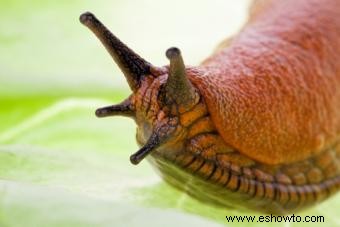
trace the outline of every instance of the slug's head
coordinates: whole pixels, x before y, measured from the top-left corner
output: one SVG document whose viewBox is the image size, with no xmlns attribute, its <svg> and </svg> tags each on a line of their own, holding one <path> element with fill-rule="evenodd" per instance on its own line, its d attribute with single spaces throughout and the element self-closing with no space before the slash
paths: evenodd
<svg viewBox="0 0 340 227">
<path fill-rule="evenodd" d="M 195 106 L 199 102 L 200 97 L 197 91 L 189 80 L 179 48 L 171 48 L 166 51 L 166 55 L 170 62 L 170 66 L 160 67 L 155 67 L 135 53 L 110 32 L 93 14 L 88 12 L 80 15 L 80 21 L 90 29 L 98 37 L 119 67 L 122 71 L 132 91 L 132 95 L 120 104 L 101 108 L 96 111 L 96 116 L 101 117 L 121 115 L 133 118 L 137 124 L 137 142 L 143 147 L 129 158 L 133 164 L 137 164 L 146 156 L 160 147 L 179 144 L 185 136 L 186 128 L 181 125 L 179 120 L 181 115 Z"/>
</svg>

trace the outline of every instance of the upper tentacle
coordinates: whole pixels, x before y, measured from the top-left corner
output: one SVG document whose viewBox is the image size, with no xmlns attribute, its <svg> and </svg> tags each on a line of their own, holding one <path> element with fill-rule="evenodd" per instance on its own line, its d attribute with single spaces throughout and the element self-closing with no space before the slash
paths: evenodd
<svg viewBox="0 0 340 227">
<path fill-rule="evenodd" d="M 126 78 L 131 89 L 134 91 L 138 88 L 141 77 L 144 75 L 150 74 L 150 70 L 151 64 L 145 60 L 128 47 L 122 42 L 114 35 L 90 12 L 86 12 L 80 16 L 80 21 L 86 26 L 95 34 L 105 47 L 122 71 Z"/>
</svg>

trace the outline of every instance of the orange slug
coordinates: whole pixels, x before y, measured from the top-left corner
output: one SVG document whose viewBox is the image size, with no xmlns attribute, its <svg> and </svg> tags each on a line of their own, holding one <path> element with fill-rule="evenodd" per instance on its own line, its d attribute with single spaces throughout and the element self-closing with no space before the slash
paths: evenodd
<svg viewBox="0 0 340 227">
<path fill-rule="evenodd" d="M 129 158 L 132 163 L 137 164 L 146 157 L 159 171 L 165 181 L 201 201 L 225 207 L 233 207 L 275 214 L 285 214 L 292 213 L 319 203 L 337 192 L 340 186 L 340 0 L 257 0 L 253 5 L 250 12 L 249 20 L 237 35 L 221 44 L 216 52 L 197 67 L 185 66 L 180 50 L 174 47 L 167 50 L 166 55 L 170 62 L 169 66 L 159 67 L 154 66 L 135 53 L 117 38 L 92 14 L 88 12 L 80 15 L 80 21 L 90 29 L 100 40 L 123 72 L 133 93 L 122 103 L 98 109 L 95 114 L 99 117 L 122 115 L 133 118 L 137 125 L 137 141 L 141 148 Z"/>
</svg>

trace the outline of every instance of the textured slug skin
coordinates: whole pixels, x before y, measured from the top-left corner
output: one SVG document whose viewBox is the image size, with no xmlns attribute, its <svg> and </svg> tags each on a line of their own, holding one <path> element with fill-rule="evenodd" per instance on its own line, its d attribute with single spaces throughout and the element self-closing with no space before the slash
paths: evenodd
<svg viewBox="0 0 340 227">
<path fill-rule="evenodd" d="M 322 201 L 340 190 L 340 23 L 340 0 L 257 0 L 253 5 L 248 22 L 239 34 L 219 46 L 219 50 L 197 67 L 185 67 L 180 50 L 174 47 L 167 50 L 166 55 L 170 62 L 169 66 L 155 67 L 132 51 L 116 37 L 91 13 L 84 13 L 79 20 L 91 29 L 104 45 L 123 72 L 133 93 L 120 104 L 104 107 L 97 110 L 95 115 L 102 117 L 119 115 L 132 117 L 138 125 L 136 139 L 141 148 L 129 157 L 132 164 L 137 164 L 147 157 L 160 173 L 165 181 L 202 201 L 225 207 L 237 207 L 275 214 L 285 214 L 297 211 Z"/>
<path fill-rule="evenodd" d="M 333 145 L 339 140 L 340 132 L 340 0 L 290 0 L 280 1 L 268 1 L 252 13 L 249 21 L 239 34 L 235 36 L 229 46 L 221 49 L 190 74 L 190 79 L 199 90 L 206 101 L 209 111 L 218 131 L 226 143 L 230 145 L 246 156 L 265 164 L 276 164 L 289 163 L 302 160 L 318 153 Z"/>
</svg>

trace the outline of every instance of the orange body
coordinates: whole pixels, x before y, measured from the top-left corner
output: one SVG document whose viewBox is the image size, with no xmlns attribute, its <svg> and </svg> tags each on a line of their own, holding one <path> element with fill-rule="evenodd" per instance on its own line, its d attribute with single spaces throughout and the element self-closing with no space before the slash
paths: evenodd
<svg viewBox="0 0 340 227">
<path fill-rule="evenodd" d="M 230 41 L 220 46 L 219 50 L 197 67 L 185 67 L 180 50 L 172 47 L 166 53 L 171 65 L 163 67 L 155 67 L 136 54 L 105 28 L 93 14 L 85 13 L 80 18 L 81 22 L 90 28 L 102 42 L 125 75 L 133 94 L 120 104 L 97 109 L 96 113 L 98 117 L 122 115 L 134 118 L 137 125 L 137 141 L 141 148 L 129 158 L 136 165 L 148 155 L 150 162 L 157 167 L 165 181 L 202 201 L 222 206 L 230 206 L 277 214 L 286 214 L 317 204 L 337 192 L 340 188 L 340 0 L 261 0 L 255 2 L 251 12 L 250 19 L 241 32 Z"/>
<path fill-rule="evenodd" d="M 232 41 L 229 46 L 222 49 L 204 62 L 200 70 L 204 71 L 204 76 L 192 77 L 192 81 L 201 91 L 207 103 L 210 112 L 218 130 L 225 141 L 245 155 L 267 164 L 287 163 L 302 160 L 331 146 L 340 141 L 340 0 L 286 0 L 284 1 L 270 1 L 257 11 L 246 26 Z"/>
</svg>

